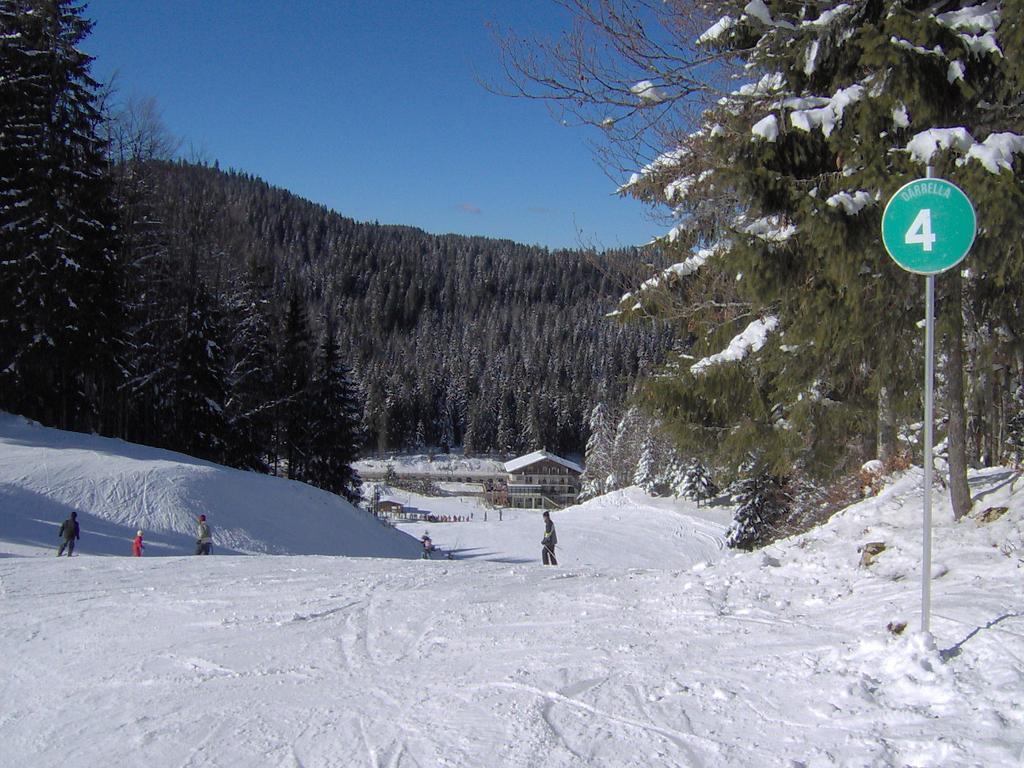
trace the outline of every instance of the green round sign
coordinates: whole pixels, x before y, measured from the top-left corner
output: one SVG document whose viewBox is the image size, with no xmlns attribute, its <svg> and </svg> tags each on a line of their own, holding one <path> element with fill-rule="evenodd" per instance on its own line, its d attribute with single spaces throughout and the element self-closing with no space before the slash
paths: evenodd
<svg viewBox="0 0 1024 768">
<path fill-rule="evenodd" d="M 882 237 L 884 245 L 890 256 L 904 269 L 915 273 L 928 275 L 942 272 L 958 264 L 966 256 L 972 245 L 976 234 L 976 214 L 970 200 L 959 187 L 943 179 L 923 178 L 904 184 L 888 201 L 882 216 Z"/>
</svg>

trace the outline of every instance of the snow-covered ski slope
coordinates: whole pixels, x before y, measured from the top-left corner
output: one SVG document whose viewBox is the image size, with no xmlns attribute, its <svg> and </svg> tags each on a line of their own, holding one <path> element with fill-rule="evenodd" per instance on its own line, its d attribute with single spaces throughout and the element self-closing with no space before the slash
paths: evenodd
<svg viewBox="0 0 1024 768">
<path fill-rule="evenodd" d="M 190 554 L 195 549 L 196 517 L 206 513 L 214 535 L 215 553 L 309 554 L 402 557 L 419 557 L 419 542 L 386 526 L 336 496 L 302 483 L 235 470 L 177 453 L 99 437 L 44 428 L 16 416 L 0 413 L 0 543 L 0 552 L 56 546 L 59 523 L 76 510 L 83 534 L 77 550 L 84 554 L 129 555 L 136 530 L 143 529 L 147 556 Z"/>
<path fill-rule="evenodd" d="M 635 487 L 612 493 L 553 514 L 559 541 L 556 552 L 560 566 L 605 566 L 645 568 L 654 564 L 662 568 L 687 568 L 696 563 L 718 559 L 725 548 L 724 535 L 733 511 L 725 507 L 699 507 L 685 500 L 652 498 Z M 539 510 L 504 509 L 500 512 L 486 508 L 478 499 L 459 497 L 429 497 L 398 489 L 384 488 L 380 498 L 396 501 L 439 516 L 471 518 L 472 522 L 446 523 L 399 523 L 398 528 L 418 538 L 427 532 L 435 546 L 461 560 L 481 559 L 508 562 L 539 562 L 542 548 L 540 541 L 544 527 Z"/>
<path fill-rule="evenodd" d="M 8 499 L 20 499 L 21 478 L 43 471 L 11 461 L 9 426 L 0 445 L 0 541 L 0 658 L 0 766 L 52 766 L 529 766 L 1015 766 L 1024 763 L 1024 480 L 1006 470 L 988 470 L 971 481 L 977 509 L 1007 506 L 995 523 L 953 522 L 942 492 L 936 492 L 932 639 L 919 635 L 920 472 L 911 472 L 812 533 L 748 555 L 708 546 L 692 562 L 665 554 L 683 539 L 691 509 L 665 501 L 650 505 L 633 491 L 556 514 L 564 566 L 539 566 L 540 520 L 522 513 L 496 521 L 429 525 L 435 542 L 452 535 L 476 555 L 452 561 L 309 556 L 158 557 L 93 556 L 83 531 L 82 557 L 55 559 L 51 540 L 38 545 L 10 532 Z M 858 546 L 874 540 L 887 543 L 874 566 L 859 568 Z M 689 525 L 714 539 L 714 519 L 693 517 Z M 901 637 L 885 629 L 892 621 L 909 623 Z M 47 488 L 33 487 L 39 499 L 53 498 Z M 601 537 L 623 537 L 615 547 Z"/>
</svg>

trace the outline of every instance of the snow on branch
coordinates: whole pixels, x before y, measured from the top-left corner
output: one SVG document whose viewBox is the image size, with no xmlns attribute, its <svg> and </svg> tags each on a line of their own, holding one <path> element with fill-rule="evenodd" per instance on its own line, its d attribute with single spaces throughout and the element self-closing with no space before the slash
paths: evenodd
<svg viewBox="0 0 1024 768">
<path fill-rule="evenodd" d="M 637 96 L 643 101 L 653 104 L 659 104 L 669 100 L 670 96 L 665 90 L 659 87 L 649 80 L 643 80 L 631 86 L 630 91 Z"/>
<path fill-rule="evenodd" d="M 976 143 L 968 152 L 967 159 L 974 159 L 981 163 L 985 169 L 994 174 L 998 174 L 1003 170 L 1011 170 L 1014 154 L 1024 154 L 1024 136 L 1008 133 L 990 134 L 981 144 Z"/>
<path fill-rule="evenodd" d="M 752 0 L 744 8 L 744 14 L 753 17 L 757 19 L 767 26 L 773 26 L 774 24 L 770 11 L 763 0 Z"/>
<path fill-rule="evenodd" d="M 729 362 L 736 362 L 742 360 L 750 353 L 759 351 L 765 345 L 768 335 L 778 327 L 778 319 L 775 315 L 751 322 L 741 333 L 732 339 L 728 347 L 724 350 L 701 360 L 691 366 L 690 370 L 695 376 L 703 373 L 710 367 Z"/>
<path fill-rule="evenodd" d="M 765 241 L 775 243 L 784 242 L 797 234 L 798 230 L 795 225 L 784 222 L 779 215 L 766 216 L 749 223 L 738 223 L 741 231 L 759 238 Z"/>
<path fill-rule="evenodd" d="M 852 5 L 845 3 L 841 3 L 831 9 L 822 12 L 816 19 L 805 21 L 801 23 L 801 27 L 825 27 L 830 26 L 853 9 Z"/>
<path fill-rule="evenodd" d="M 790 123 L 795 128 L 809 133 L 819 129 L 827 138 L 842 121 L 846 108 L 863 99 L 866 93 L 864 85 L 855 84 L 846 88 L 842 88 L 830 97 L 810 96 L 787 98 L 775 103 L 771 108 L 781 108 L 790 110 Z M 743 86 L 734 96 L 749 97 L 760 97 L 782 89 L 781 74 L 763 77 L 756 85 Z M 753 125 L 751 131 L 754 137 L 773 143 L 778 137 L 780 129 L 777 116 L 769 114 Z"/>
<path fill-rule="evenodd" d="M 671 203 L 677 200 L 681 200 L 687 196 L 693 186 L 704 182 L 713 175 L 713 171 L 707 169 L 696 175 L 686 175 L 674 180 L 667 184 L 664 190 L 664 194 L 666 202 Z"/>
<path fill-rule="evenodd" d="M 793 98 L 784 101 L 783 106 L 791 110 L 790 121 L 794 128 L 809 132 L 819 128 L 827 138 L 841 121 L 846 108 L 862 99 L 866 92 L 862 85 L 856 84 L 846 88 L 840 89 L 831 98 L 817 97 Z"/>
<path fill-rule="evenodd" d="M 612 317 L 620 315 L 625 311 L 636 311 L 644 308 L 638 296 L 663 287 L 675 285 L 681 279 L 694 274 L 718 253 L 727 249 L 728 245 L 724 242 L 720 242 L 710 247 L 697 250 L 693 255 L 681 262 L 676 263 L 664 269 L 659 273 L 646 281 L 634 292 L 629 292 L 623 295 L 619 301 L 620 306 L 628 304 L 633 301 L 631 306 L 610 312 L 605 316 Z"/>
<path fill-rule="evenodd" d="M 678 166 L 690 151 L 682 146 L 663 153 L 645 166 L 638 172 L 634 172 L 626 183 L 620 186 L 617 191 L 621 194 L 626 192 L 647 178 Z"/>
<path fill-rule="evenodd" d="M 966 30 L 976 32 L 994 32 L 999 25 L 1001 16 L 1000 9 L 1000 3 L 993 0 L 984 3 L 940 14 L 935 17 L 940 24 L 954 30 Z"/>
<path fill-rule="evenodd" d="M 894 126 L 898 128 L 905 128 L 910 126 L 910 118 L 906 106 L 902 103 L 900 103 L 892 109 L 892 118 Z"/>
<path fill-rule="evenodd" d="M 753 135 L 769 142 L 775 142 L 779 133 L 778 121 L 776 115 L 770 115 L 757 122 L 752 128 Z"/>
<path fill-rule="evenodd" d="M 955 31 L 968 50 L 977 55 L 992 54 L 1002 57 L 1002 52 L 998 45 L 995 34 L 1001 20 L 1000 2 L 992 1 L 940 14 L 934 17 L 939 24 Z"/>
<path fill-rule="evenodd" d="M 663 270 L 659 276 L 645 282 L 641 289 L 655 287 L 663 283 L 668 283 L 693 274 L 706 264 L 708 260 L 714 253 L 714 249 L 700 249 L 692 256 Z"/>
<path fill-rule="evenodd" d="M 833 195 L 826 200 L 826 204 L 835 208 L 842 207 L 846 214 L 852 216 L 857 214 L 865 207 L 877 199 L 876 196 L 866 191 L 859 190 L 853 193 L 845 192 L 838 193 Z"/>
<path fill-rule="evenodd" d="M 706 45 L 716 43 L 730 30 L 738 25 L 751 19 L 755 19 L 764 26 L 788 29 L 795 29 L 792 23 L 773 18 L 770 10 L 763 0 L 753 0 L 744 7 L 744 13 L 738 20 L 729 15 L 724 15 L 713 25 L 696 38 L 696 45 Z M 833 25 L 852 10 L 853 6 L 847 3 L 840 3 L 833 8 L 824 11 L 815 19 L 799 21 L 799 26 L 824 28 Z"/>
<path fill-rule="evenodd" d="M 916 45 L 909 41 L 893 36 L 889 41 L 896 46 L 923 55 L 942 57 L 946 55 L 940 45 L 936 45 L 931 49 L 927 49 L 921 46 Z"/>
<path fill-rule="evenodd" d="M 956 163 L 961 166 L 972 160 L 979 162 L 989 172 L 997 175 L 1004 170 L 1011 170 L 1015 154 L 1024 154 L 1024 136 L 1008 132 L 992 134 L 982 142 L 977 142 L 966 128 L 962 127 L 931 129 L 916 134 L 910 141 L 905 148 L 914 160 L 925 165 L 930 164 L 934 155 L 940 151 L 952 149 L 964 155 Z"/>
<path fill-rule="evenodd" d="M 748 98 L 766 96 L 784 89 L 786 85 L 786 81 L 783 74 L 779 72 L 774 72 L 763 75 L 756 83 L 748 83 L 742 86 L 730 95 Z M 724 99 L 719 103 L 726 103 L 728 99 Z"/>
<path fill-rule="evenodd" d="M 914 160 L 926 165 L 931 163 L 933 156 L 941 150 L 954 149 L 965 154 L 976 143 L 966 128 L 960 127 L 941 129 L 928 129 L 917 134 L 908 142 L 906 149 Z"/>
<path fill-rule="evenodd" d="M 699 36 L 696 41 L 696 45 L 706 45 L 716 41 L 727 31 L 736 25 L 737 21 L 730 16 L 726 15 Z"/>
</svg>

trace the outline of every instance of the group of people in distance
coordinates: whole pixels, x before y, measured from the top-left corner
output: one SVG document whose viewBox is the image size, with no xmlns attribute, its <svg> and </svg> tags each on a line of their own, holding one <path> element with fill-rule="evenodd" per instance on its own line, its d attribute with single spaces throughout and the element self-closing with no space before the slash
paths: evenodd
<svg viewBox="0 0 1024 768">
<path fill-rule="evenodd" d="M 80 538 L 80 528 L 77 518 L 77 512 L 73 511 L 61 526 L 58 535 L 62 540 L 57 553 L 58 558 L 66 552 L 68 557 L 72 556 L 76 543 Z M 555 528 L 549 512 L 544 510 L 543 516 L 545 527 L 542 543 L 542 561 L 544 565 L 558 565 L 555 553 L 557 538 Z M 212 547 L 212 533 L 205 514 L 201 514 L 198 519 L 196 555 L 209 555 Z M 144 549 L 143 531 L 139 529 L 132 543 L 132 556 L 141 557 Z M 429 558 L 435 549 L 429 535 L 425 532 L 421 539 L 424 558 Z"/>
<path fill-rule="evenodd" d="M 58 535 L 62 540 L 57 553 L 58 558 L 66 551 L 68 558 L 72 556 L 76 543 L 80 538 L 80 526 L 77 519 L 77 512 L 72 511 L 69 517 L 61 525 Z M 198 519 L 197 538 L 195 555 L 209 555 L 212 547 L 212 533 L 205 514 L 201 514 Z M 140 528 L 132 542 L 132 556 L 141 558 L 145 546 L 143 542 L 143 532 Z"/>
</svg>

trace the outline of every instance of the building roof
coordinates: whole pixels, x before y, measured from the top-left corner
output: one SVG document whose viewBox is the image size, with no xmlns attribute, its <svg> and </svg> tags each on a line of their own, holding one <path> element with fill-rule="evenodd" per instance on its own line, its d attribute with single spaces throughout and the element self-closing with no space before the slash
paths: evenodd
<svg viewBox="0 0 1024 768">
<path fill-rule="evenodd" d="M 505 470 L 510 473 L 524 468 L 544 460 L 548 460 L 552 461 L 578 473 L 582 474 L 584 470 L 581 466 L 573 462 L 543 450 L 539 450 L 527 455 L 522 456 L 505 463 Z"/>
</svg>

